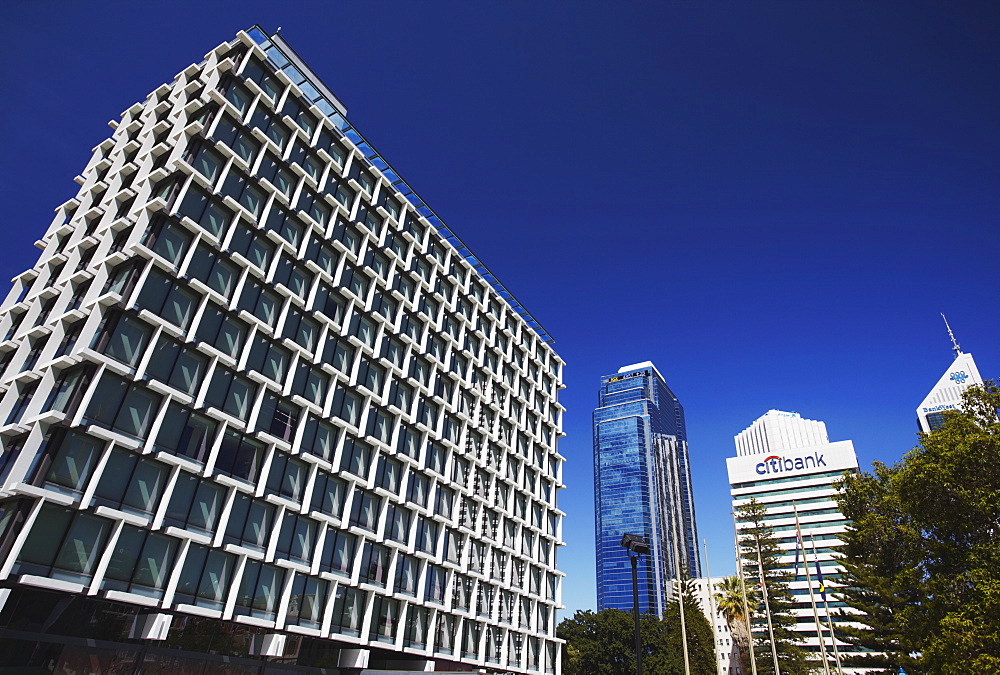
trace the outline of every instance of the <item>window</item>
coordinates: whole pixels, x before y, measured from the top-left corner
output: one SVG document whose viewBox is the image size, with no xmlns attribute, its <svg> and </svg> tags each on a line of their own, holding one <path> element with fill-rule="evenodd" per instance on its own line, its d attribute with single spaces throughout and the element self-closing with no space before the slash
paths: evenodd
<svg viewBox="0 0 1000 675">
<path fill-rule="evenodd" d="M 313 302 L 312 309 L 323 314 L 335 323 L 339 323 L 344 314 L 347 302 L 340 292 L 334 289 L 330 286 L 325 284 L 320 284 Z"/>
<path fill-rule="evenodd" d="M 85 513 L 52 505 L 44 504 L 16 561 L 13 572 L 17 574 L 34 574 L 71 582 L 86 583 L 91 580 L 102 551 L 112 528 L 112 521 Z"/>
<path fill-rule="evenodd" d="M 301 502 L 309 472 L 307 464 L 276 451 L 272 457 L 267 480 L 267 490 L 272 493 L 297 502 Z"/>
<path fill-rule="evenodd" d="M 312 275 L 302 267 L 294 263 L 287 257 L 282 257 L 277 266 L 273 275 L 272 282 L 276 284 L 280 284 L 285 287 L 300 298 L 305 298 L 311 287 L 312 281 Z"/>
<path fill-rule="evenodd" d="M 87 388 L 93 374 L 93 366 L 81 365 L 66 369 L 60 373 L 58 378 L 43 409 L 70 413 L 74 411 Z"/>
<path fill-rule="evenodd" d="M 245 421 L 248 417 L 250 410 L 250 403 L 256 397 L 257 385 L 247 378 L 241 377 L 231 370 L 223 367 L 217 367 L 214 373 L 205 398 L 205 403 Z"/>
<path fill-rule="evenodd" d="M 419 456 L 421 445 L 421 433 L 415 429 L 402 424 L 399 433 L 397 436 L 396 447 L 397 452 L 415 459 Z"/>
<path fill-rule="evenodd" d="M 241 254 L 252 264 L 265 272 L 275 253 L 277 246 L 261 234 L 245 225 L 239 225 L 236 229 L 229 244 L 230 250 Z"/>
<path fill-rule="evenodd" d="M 382 587 L 387 585 L 388 579 L 390 556 L 391 551 L 387 547 L 371 543 L 365 543 L 363 553 L 361 570 L 359 581 Z"/>
<path fill-rule="evenodd" d="M 291 354 L 289 350 L 265 340 L 258 338 L 253 342 L 247 362 L 246 367 L 279 384 L 283 384 L 291 358 Z"/>
<path fill-rule="evenodd" d="M 160 405 L 162 396 L 146 389 L 130 383 L 126 380 L 106 372 L 102 377 L 92 398 L 86 416 L 86 422 L 101 426 L 135 438 L 145 439 L 150 429 L 153 418 Z"/>
<path fill-rule="evenodd" d="M 275 101 L 283 89 L 276 79 L 264 65 L 257 58 L 251 58 L 247 63 L 241 74 L 247 79 L 257 83 L 264 92 L 267 97 Z"/>
<path fill-rule="evenodd" d="M 329 527 L 326 532 L 320 562 L 321 570 L 343 575 L 350 576 L 355 555 L 356 545 L 356 537 L 341 530 Z"/>
<path fill-rule="evenodd" d="M 284 321 L 282 332 L 283 337 L 290 339 L 311 353 L 315 350 L 320 336 L 320 326 L 318 322 L 291 306 Z"/>
<path fill-rule="evenodd" d="M 244 130 L 228 115 L 223 115 L 215 130 L 214 137 L 232 150 L 244 162 L 249 165 L 260 149 L 260 144 L 249 131 Z"/>
<path fill-rule="evenodd" d="M 335 596 L 332 617 L 332 630 L 343 634 L 355 636 L 359 634 L 366 601 L 366 591 L 344 586 L 338 586 Z"/>
<path fill-rule="evenodd" d="M 195 544 L 191 544 L 188 550 L 175 594 L 175 601 L 199 606 L 215 610 L 222 610 L 231 581 L 236 559 L 234 555 Z"/>
<path fill-rule="evenodd" d="M 227 524 L 224 541 L 228 543 L 233 543 L 257 551 L 265 551 L 268 545 L 268 539 L 274 529 L 276 507 L 268 503 L 256 500 L 242 493 L 237 493 Z"/>
<path fill-rule="evenodd" d="M 401 553 L 397 555 L 394 588 L 394 592 L 406 595 L 412 596 L 416 595 L 419 572 L 420 561 L 416 558 Z"/>
<path fill-rule="evenodd" d="M 160 220 L 151 226 L 143 243 L 155 254 L 171 263 L 176 267 L 180 264 L 182 258 L 193 238 L 187 230 L 181 226 L 164 220 Z"/>
<path fill-rule="evenodd" d="M 319 629 L 322 624 L 326 598 L 329 591 L 329 582 L 301 574 L 296 574 L 291 590 L 286 617 L 286 623 L 315 629 Z"/>
<path fill-rule="evenodd" d="M 347 489 L 346 482 L 339 478 L 324 472 L 319 472 L 314 482 L 311 504 L 312 509 L 337 518 L 341 518 Z"/>
<path fill-rule="evenodd" d="M 187 328 L 198 302 L 198 296 L 158 270 L 151 271 L 139 293 L 136 303 L 137 307 L 146 309 L 175 325 L 181 328 Z"/>
<path fill-rule="evenodd" d="M 434 554 L 438 535 L 438 524 L 425 518 L 418 518 L 416 534 L 416 549 L 425 553 Z"/>
<path fill-rule="evenodd" d="M 398 494 L 401 485 L 403 470 L 402 463 L 389 457 L 380 456 L 376 480 L 376 485 L 394 494 Z"/>
<path fill-rule="evenodd" d="M 300 448 L 303 451 L 328 461 L 332 460 L 339 434 L 339 428 L 310 415 L 307 420 Z"/>
<path fill-rule="evenodd" d="M 240 319 L 231 316 L 215 303 L 209 302 L 203 313 L 196 332 L 197 338 L 206 342 L 228 356 L 235 357 L 242 348 L 243 342 L 248 332 L 248 325 Z"/>
<path fill-rule="evenodd" d="M 290 441 L 295 431 L 296 425 L 302 411 L 296 406 L 280 399 L 275 395 L 268 393 L 264 398 L 258 416 L 257 429 L 270 434 L 285 441 Z"/>
<path fill-rule="evenodd" d="M 359 396 L 347 390 L 340 388 L 335 392 L 332 406 L 331 415 L 340 418 L 352 426 L 356 426 L 360 420 L 361 410 L 361 400 Z"/>
<path fill-rule="evenodd" d="M 289 161 L 299 165 L 314 181 L 318 182 L 323 174 L 324 162 L 308 150 L 308 145 L 298 141 L 290 154 Z"/>
<path fill-rule="evenodd" d="M 308 111 L 309 103 L 292 96 L 288 96 L 282 109 L 281 113 L 288 116 L 292 119 L 305 131 L 307 135 L 312 136 L 317 124 L 316 118 Z"/>
<path fill-rule="evenodd" d="M 414 391 L 412 386 L 400 381 L 394 380 L 391 386 L 388 400 L 389 404 L 394 406 L 401 410 L 404 414 L 408 414 L 414 397 Z"/>
<path fill-rule="evenodd" d="M 306 225 L 296 218 L 293 214 L 273 206 L 267 218 L 265 227 L 274 231 L 285 240 L 294 247 L 298 248 L 301 242 L 306 229 Z"/>
<path fill-rule="evenodd" d="M 187 274 L 193 278 L 200 280 L 211 289 L 227 298 L 231 297 L 240 276 L 240 268 L 229 260 L 226 256 L 206 245 L 201 243 L 197 248 L 187 269 Z"/>
<path fill-rule="evenodd" d="M 123 591 L 158 599 L 162 597 L 167 582 L 174 563 L 178 539 L 151 532 L 129 525 L 125 525 L 119 536 L 101 584 L 101 589 Z"/>
<path fill-rule="evenodd" d="M 385 538 L 405 544 L 407 544 L 409 537 L 409 528 L 411 520 L 411 512 L 407 509 L 391 502 L 387 508 L 387 513 L 385 527 Z"/>
<path fill-rule="evenodd" d="M 237 81 L 231 81 L 224 91 L 224 96 L 226 100 L 234 106 L 241 116 L 245 115 L 254 97 L 247 88 L 242 85 Z"/>
<path fill-rule="evenodd" d="M 86 321 L 84 318 L 74 323 L 64 327 L 64 334 L 55 353 L 56 357 L 62 356 L 71 352 L 75 347 Z"/>
<path fill-rule="evenodd" d="M 206 534 L 214 534 L 224 502 L 225 494 L 224 488 L 210 481 L 204 481 L 192 475 L 181 472 L 175 484 L 165 516 L 164 523 Z"/>
<path fill-rule="evenodd" d="M 213 146 L 209 143 L 205 143 L 200 146 L 190 160 L 192 167 L 212 184 L 216 182 L 220 175 L 226 161 L 222 154 L 215 150 Z"/>
<path fill-rule="evenodd" d="M 256 484 L 261 472 L 264 459 L 265 445 L 259 442 L 228 428 L 222 437 L 215 465 L 216 472 L 251 483 Z"/>
<path fill-rule="evenodd" d="M 427 608 L 412 604 L 408 607 L 404 631 L 404 646 L 421 649 L 425 646 L 426 642 L 430 612 Z"/>
<path fill-rule="evenodd" d="M 269 326 L 274 327 L 282 306 L 282 300 L 278 294 L 255 281 L 248 280 L 242 290 L 238 304 L 239 308 L 249 312 Z"/>
<path fill-rule="evenodd" d="M 249 123 L 249 126 L 258 128 L 277 146 L 279 150 L 282 150 L 289 139 L 291 134 L 285 125 L 279 121 L 273 118 L 264 111 L 263 107 L 258 107 L 255 111 Z"/>
<path fill-rule="evenodd" d="M 444 604 L 445 590 L 447 583 L 447 571 L 443 568 L 436 565 L 429 564 L 427 569 L 425 589 L 425 600 L 440 604 Z"/>
<path fill-rule="evenodd" d="M 284 585 L 285 577 L 285 570 L 279 567 L 248 559 L 244 567 L 240 590 L 238 594 L 234 611 L 234 615 L 246 615 L 263 619 L 274 619 L 277 611 Z"/>
<path fill-rule="evenodd" d="M 155 449 L 184 457 L 200 463 L 205 463 L 219 424 L 211 418 L 195 413 L 176 403 L 170 402 L 156 439 Z"/>
<path fill-rule="evenodd" d="M 408 493 L 408 500 L 412 503 L 425 509 L 428 502 L 430 487 L 428 477 L 415 473 L 410 472 L 410 477 Z"/>
<path fill-rule="evenodd" d="M 301 396 L 315 405 L 322 406 L 325 400 L 330 377 L 318 367 L 310 366 L 305 360 L 300 360 L 296 368 L 291 391 L 294 394 Z"/>
<path fill-rule="evenodd" d="M 42 462 L 36 472 L 35 483 L 49 489 L 76 496 L 83 492 L 104 447 L 105 442 L 76 431 L 67 431 L 62 428 L 56 428 L 51 434 L 46 442 L 44 452 L 40 455 Z"/>
<path fill-rule="evenodd" d="M 214 237 L 220 238 L 226 227 L 232 220 L 234 215 L 231 210 L 221 204 L 217 199 L 200 189 L 192 186 L 188 191 L 177 212 L 181 216 L 186 216 L 196 223 Z"/>
<path fill-rule="evenodd" d="M 361 489 L 356 489 L 353 503 L 350 524 L 369 531 L 374 531 L 376 526 L 378 515 L 380 498 Z"/>
<path fill-rule="evenodd" d="M 339 262 L 341 256 L 340 252 L 328 243 L 317 237 L 312 237 L 308 245 L 305 258 L 309 260 L 313 260 L 323 271 L 332 276 L 335 275 Z"/>
<path fill-rule="evenodd" d="M 290 512 L 286 512 L 282 520 L 277 545 L 276 556 L 297 562 L 311 564 L 315 546 L 315 540 L 317 523 L 308 517 L 296 515 Z"/>
<path fill-rule="evenodd" d="M 112 452 L 102 473 L 94 495 L 94 503 L 143 516 L 151 515 L 159 503 L 169 472 L 165 464 L 116 448 Z"/>
<path fill-rule="evenodd" d="M 341 470 L 351 473 L 363 479 L 366 479 L 371 466 L 372 454 L 372 447 L 361 441 L 348 437 L 345 441 L 342 453 Z"/>
<path fill-rule="evenodd" d="M 328 223 L 332 214 L 333 210 L 324 198 L 314 193 L 307 189 L 303 189 L 296 204 L 296 208 L 305 213 L 318 223 L 324 226 Z"/>
<path fill-rule="evenodd" d="M 146 372 L 146 376 L 164 383 L 181 391 L 186 394 L 193 395 L 203 379 L 208 359 L 193 349 L 185 347 L 173 339 L 163 338 L 154 347 Z"/>
<path fill-rule="evenodd" d="M 345 266 L 339 281 L 340 286 L 359 298 L 365 300 L 367 293 L 371 280 L 364 272 Z"/>
<path fill-rule="evenodd" d="M 286 198 L 290 198 L 293 190 L 297 182 L 297 176 L 287 168 L 284 168 L 282 163 L 271 151 L 265 153 L 258 169 L 258 176 L 268 181 L 280 192 L 285 195 Z"/>
</svg>

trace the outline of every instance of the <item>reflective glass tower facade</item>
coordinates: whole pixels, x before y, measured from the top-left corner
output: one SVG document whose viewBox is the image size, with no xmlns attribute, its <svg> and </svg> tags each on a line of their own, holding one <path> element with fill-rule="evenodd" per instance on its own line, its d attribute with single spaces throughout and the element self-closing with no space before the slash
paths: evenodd
<svg viewBox="0 0 1000 675">
<path fill-rule="evenodd" d="M 598 406 L 593 416 L 598 609 L 631 609 L 633 605 L 630 561 L 620 541 L 624 533 L 641 534 L 650 543 L 651 553 L 640 560 L 638 578 L 640 611 L 662 614 L 668 593 L 669 580 L 676 578 L 683 563 L 694 578 L 701 574 L 683 409 L 652 362 L 645 362 L 621 368 L 616 374 L 602 377 Z"/>
<path fill-rule="evenodd" d="M 236 658 L 225 672 L 258 672 L 238 658 L 271 656 L 293 666 L 323 666 L 328 674 L 374 669 L 558 673 L 560 650 L 554 627 L 562 577 L 555 567 L 563 513 L 559 510 L 562 362 L 541 327 L 345 118 L 346 109 L 282 38 L 255 28 L 220 46 L 124 112 L 78 177 L 79 193 L 60 207 L 48 231 L 39 228 L 39 259 L 15 279 L 0 314 L 0 665 L 81 671 L 62 646 L 84 661 L 137 653 L 129 636 L 154 638 L 156 648 L 192 651 L 211 643 L 213 653 Z M 101 661 L 103 671 L 134 669 L 120 661 Z"/>
</svg>

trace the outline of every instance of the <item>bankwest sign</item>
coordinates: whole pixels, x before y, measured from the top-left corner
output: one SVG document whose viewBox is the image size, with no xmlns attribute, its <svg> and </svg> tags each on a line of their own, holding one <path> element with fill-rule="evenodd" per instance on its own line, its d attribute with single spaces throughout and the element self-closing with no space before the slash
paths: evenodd
<svg viewBox="0 0 1000 675">
<path fill-rule="evenodd" d="M 841 441 L 820 446 L 799 448 L 768 453 L 727 459 L 729 478 L 731 484 L 799 476 L 806 477 L 810 474 L 824 473 L 858 468 L 857 460 L 852 441 Z"/>
</svg>

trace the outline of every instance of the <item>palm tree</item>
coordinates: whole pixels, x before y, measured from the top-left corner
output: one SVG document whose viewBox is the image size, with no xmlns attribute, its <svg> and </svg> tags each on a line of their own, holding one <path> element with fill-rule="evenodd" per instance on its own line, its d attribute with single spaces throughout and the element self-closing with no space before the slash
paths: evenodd
<svg viewBox="0 0 1000 675">
<path fill-rule="evenodd" d="M 715 596 L 717 610 L 722 613 L 729 626 L 733 641 L 737 648 L 739 656 L 741 673 L 748 673 L 748 651 L 750 634 L 742 590 L 740 577 L 735 575 L 724 578 L 714 586 L 718 591 Z M 749 605 L 753 606 L 753 598 L 748 597 Z"/>
</svg>

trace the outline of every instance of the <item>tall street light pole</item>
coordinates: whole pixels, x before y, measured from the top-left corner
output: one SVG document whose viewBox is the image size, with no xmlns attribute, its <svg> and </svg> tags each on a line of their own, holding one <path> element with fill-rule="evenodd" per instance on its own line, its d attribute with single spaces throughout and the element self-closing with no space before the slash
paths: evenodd
<svg viewBox="0 0 1000 675">
<path fill-rule="evenodd" d="M 637 565 L 639 556 L 649 554 L 650 548 L 643 536 L 632 534 L 623 534 L 621 541 L 621 545 L 626 548 L 630 559 L 632 571 L 633 601 L 633 608 L 635 641 L 636 675 L 642 675 L 642 648 L 640 628 L 640 621 L 638 591 Z"/>
</svg>

